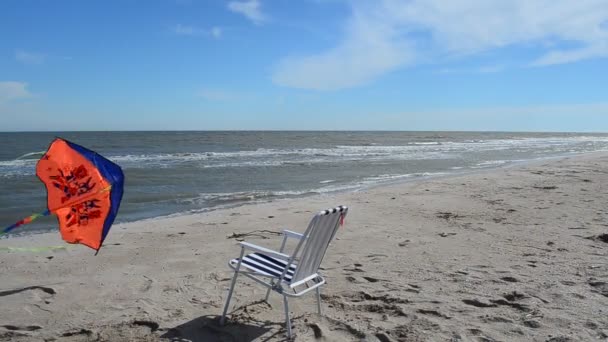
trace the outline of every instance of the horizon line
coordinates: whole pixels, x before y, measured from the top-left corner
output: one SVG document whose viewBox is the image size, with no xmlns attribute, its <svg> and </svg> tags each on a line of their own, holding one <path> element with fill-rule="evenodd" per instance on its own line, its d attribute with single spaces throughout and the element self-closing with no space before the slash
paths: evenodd
<svg viewBox="0 0 608 342">
<path fill-rule="evenodd" d="M 321 129 L 317 130 L 276 129 L 217 129 L 201 130 L 195 129 L 173 130 L 88 130 L 39 130 L 7 131 L 0 131 L 0 134 L 11 133 L 98 133 L 143 132 L 380 132 L 392 133 L 405 132 L 435 132 L 458 133 L 562 133 L 585 134 L 608 134 L 608 131 L 562 131 L 558 130 L 554 131 L 548 130 L 544 131 L 532 130 L 451 130 L 376 130 L 325 130 Z"/>
</svg>

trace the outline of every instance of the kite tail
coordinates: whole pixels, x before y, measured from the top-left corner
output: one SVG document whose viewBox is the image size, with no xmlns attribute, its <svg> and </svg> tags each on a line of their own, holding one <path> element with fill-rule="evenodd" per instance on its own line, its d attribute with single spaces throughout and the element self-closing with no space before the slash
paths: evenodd
<svg viewBox="0 0 608 342">
<path fill-rule="evenodd" d="M 63 208 L 61 206 L 52 210 L 47 209 L 47 210 L 41 213 L 34 214 L 19 221 L 12 225 L 5 228 L 4 230 L 0 231 L 0 236 L 1 236 L 22 225 L 28 224 L 37 219 L 44 216 L 48 216 L 52 214 L 59 209 Z M 88 195 L 80 197 L 78 200 L 83 201 L 96 195 L 111 190 L 112 186 L 110 185 L 104 188 L 97 192 L 88 194 Z"/>
<path fill-rule="evenodd" d="M 5 234 L 18 227 L 25 224 L 28 224 L 37 219 L 41 217 L 51 215 L 51 210 L 47 210 L 41 213 L 34 214 L 19 221 L 12 225 L 7 227 L 2 231 L 0 232 L 0 236 L 1 235 Z"/>
</svg>

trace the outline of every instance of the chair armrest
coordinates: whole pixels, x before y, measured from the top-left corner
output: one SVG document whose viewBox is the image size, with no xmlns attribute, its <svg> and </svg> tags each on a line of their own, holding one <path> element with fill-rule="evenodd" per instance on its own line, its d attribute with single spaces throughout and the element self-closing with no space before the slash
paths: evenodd
<svg viewBox="0 0 608 342">
<path fill-rule="evenodd" d="M 259 246 L 246 242 L 239 242 L 242 247 L 242 248 L 251 250 L 256 251 L 269 256 L 274 257 L 285 260 L 289 260 L 290 256 L 283 253 L 277 252 L 273 250 Z"/>
<path fill-rule="evenodd" d="M 298 233 L 288 230 L 283 230 L 283 234 L 287 237 L 294 238 L 299 240 L 303 238 L 303 234 Z"/>
</svg>

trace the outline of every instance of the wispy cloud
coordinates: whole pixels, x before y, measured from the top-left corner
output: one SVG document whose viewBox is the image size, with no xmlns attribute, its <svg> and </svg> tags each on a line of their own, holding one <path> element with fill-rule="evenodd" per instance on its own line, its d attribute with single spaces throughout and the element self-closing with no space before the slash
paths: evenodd
<svg viewBox="0 0 608 342">
<path fill-rule="evenodd" d="M 0 81 L 0 104 L 7 103 L 14 100 L 22 99 L 31 97 L 32 95 L 27 88 L 28 84 L 23 82 L 9 81 Z"/>
<path fill-rule="evenodd" d="M 259 25 L 266 21 L 267 19 L 266 15 L 263 14 L 260 8 L 262 6 L 258 0 L 246 0 L 244 1 L 230 1 L 228 4 L 228 9 L 236 13 L 242 14 L 254 23 L 254 24 Z"/>
<path fill-rule="evenodd" d="M 562 64 L 580 61 L 581 60 L 595 58 L 608 57 L 608 35 L 605 42 L 594 43 L 591 45 L 581 48 L 569 50 L 557 50 L 549 52 L 532 63 L 531 66 L 544 66 L 558 64 Z"/>
<path fill-rule="evenodd" d="M 221 28 L 219 27 L 213 27 L 210 31 L 211 35 L 215 38 L 217 39 L 221 37 L 223 32 Z"/>
<path fill-rule="evenodd" d="M 502 71 L 505 70 L 505 66 L 503 65 L 488 65 L 486 66 L 482 66 L 478 68 L 477 69 L 476 71 L 480 73 L 497 73 Z"/>
<path fill-rule="evenodd" d="M 449 60 L 460 59 L 500 48 L 515 47 L 541 51 L 539 55 L 528 61 L 528 65 L 539 66 L 574 62 L 591 58 L 608 57 L 608 7 L 605 0 L 535 0 L 488 0 L 484 1 L 472 0 L 413 0 L 405 2 L 398 0 L 363 0 L 351 2 L 352 10 L 344 25 L 344 37 L 338 45 L 326 51 L 305 56 L 288 57 L 280 61 L 274 70 L 273 79 L 276 84 L 292 87 L 323 90 L 330 90 L 351 87 L 367 83 L 377 77 L 398 68 L 423 62 L 439 63 Z"/>
<path fill-rule="evenodd" d="M 194 26 L 185 25 L 177 24 L 170 28 L 172 32 L 178 35 L 195 36 L 205 36 L 212 37 L 216 39 L 221 38 L 223 32 L 220 27 L 215 26 L 209 29 L 206 29 Z"/>
<path fill-rule="evenodd" d="M 407 41 L 397 41 L 398 30 L 390 23 L 383 20 L 385 14 L 372 8 L 355 7 L 345 27 L 346 34 L 342 42 L 337 46 L 328 51 L 313 55 L 286 58 L 277 65 L 273 77 L 274 82 L 281 85 L 299 88 L 322 90 L 332 90 L 360 85 L 366 83 L 379 75 L 385 73 L 413 60 L 413 48 L 409 46 Z"/>
<path fill-rule="evenodd" d="M 240 95 L 234 92 L 219 89 L 203 88 L 196 94 L 199 96 L 207 100 L 212 101 L 229 101 L 234 100 L 240 97 Z"/>
<path fill-rule="evenodd" d="M 498 73 L 503 71 L 507 69 L 506 65 L 498 64 L 496 65 L 489 65 L 477 67 L 471 67 L 467 68 L 463 67 L 459 68 L 452 68 L 450 67 L 446 68 L 442 68 L 437 71 L 437 73 L 442 74 L 479 74 Z"/>
<path fill-rule="evenodd" d="M 15 59 L 19 62 L 25 64 L 36 65 L 44 63 L 46 56 L 45 54 L 29 52 L 22 50 L 19 49 L 15 51 Z"/>
</svg>

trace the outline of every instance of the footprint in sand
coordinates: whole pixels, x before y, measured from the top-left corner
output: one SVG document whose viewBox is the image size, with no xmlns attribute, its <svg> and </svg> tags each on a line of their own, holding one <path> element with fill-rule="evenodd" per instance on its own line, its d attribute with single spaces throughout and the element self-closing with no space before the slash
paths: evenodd
<svg viewBox="0 0 608 342">
<path fill-rule="evenodd" d="M 323 300 L 336 307 L 350 309 L 354 311 L 367 312 L 371 312 L 381 314 L 393 313 L 397 316 L 408 316 L 396 304 L 410 304 L 409 300 L 402 298 L 394 297 L 387 295 L 373 295 L 362 291 L 360 292 L 345 293 L 341 295 L 321 295 Z"/>
<path fill-rule="evenodd" d="M 6 296 L 26 291 L 31 290 L 39 290 L 43 292 L 51 295 L 55 295 L 57 293 L 56 292 L 53 288 L 49 287 L 39 286 L 29 286 L 31 287 L 26 287 L 12 290 L 0 291 L 0 297 Z"/>
<path fill-rule="evenodd" d="M 82 328 L 83 329 L 78 330 L 68 331 L 61 334 L 61 337 L 65 337 L 84 336 L 90 336 L 94 333 L 91 330 Z"/>
<path fill-rule="evenodd" d="M 19 294 L 27 294 L 31 296 L 29 301 L 31 300 L 35 303 L 30 303 L 40 309 L 45 311 L 49 311 L 42 308 L 38 303 L 51 304 L 56 292 L 57 294 L 56 290 L 50 287 L 40 286 L 31 286 L 10 290 L 0 291 L 0 297 L 9 296 Z"/>
<path fill-rule="evenodd" d="M 441 313 L 439 311 L 426 309 L 419 309 L 415 311 L 417 312 L 425 315 L 429 315 L 433 316 L 447 319 L 451 319 L 451 317 Z"/>
<path fill-rule="evenodd" d="M 606 297 L 608 297 L 608 283 L 603 281 L 589 281 L 588 284 L 592 287 L 591 291 L 602 295 Z"/>
<path fill-rule="evenodd" d="M 7 330 L 14 331 L 28 331 L 26 332 L 36 331 L 42 329 L 42 327 L 37 325 L 22 326 L 8 325 L 2 325 L 1 327 Z"/>
<path fill-rule="evenodd" d="M 490 303 L 484 302 L 478 299 L 462 299 L 463 303 L 480 308 L 494 308 L 500 306 L 509 306 L 518 310 L 526 312 L 530 311 L 530 309 L 527 305 L 508 300 L 506 299 L 501 298 L 497 299 L 490 300 Z M 514 298 L 516 297 L 511 297 Z"/>
<path fill-rule="evenodd" d="M 519 282 L 519 280 L 517 278 L 509 276 L 504 277 L 500 278 L 502 280 L 506 282 L 511 282 L 516 283 L 514 282 Z"/>
<path fill-rule="evenodd" d="M 376 278 L 372 277 L 365 276 L 361 277 L 369 282 L 374 283 L 381 281 L 381 279 Z"/>
<path fill-rule="evenodd" d="M 146 292 L 150 290 L 154 281 L 153 279 L 146 276 L 142 276 L 145 278 L 144 284 L 141 286 L 140 291 L 141 292 Z"/>
</svg>

